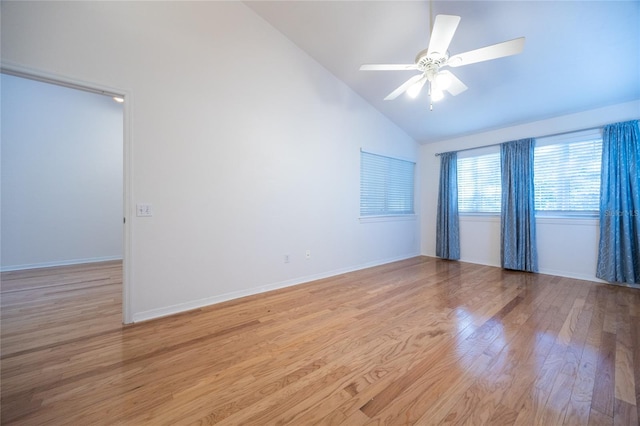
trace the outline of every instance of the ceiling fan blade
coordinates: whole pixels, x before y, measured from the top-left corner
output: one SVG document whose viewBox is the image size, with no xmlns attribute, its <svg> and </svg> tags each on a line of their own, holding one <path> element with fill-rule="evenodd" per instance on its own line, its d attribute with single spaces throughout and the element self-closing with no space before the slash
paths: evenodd
<svg viewBox="0 0 640 426">
<path fill-rule="evenodd" d="M 447 70 L 441 70 L 438 75 L 444 75 L 449 81 L 448 87 L 444 90 L 448 91 L 451 95 L 456 96 L 461 93 L 467 90 L 468 88 L 461 80 L 457 78 L 454 74 Z"/>
<path fill-rule="evenodd" d="M 360 70 L 383 71 L 390 70 L 413 70 L 417 69 L 417 64 L 365 64 L 360 67 Z"/>
<path fill-rule="evenodd" d="M 417 74 L 409 79 L 404 83 L 383 99 L 386 100 L 392 100 L 396 98 L 401 94 L 404 92 L 416 82 L 422 78 L 424 74 Z"/>
<path fill-rule="evenodd" d="M 428 48 L 427 56 L 431 56 L 437 54 L 441 57 L 445 55 L 461 18 L 459 16 L 449 15 L 437 15 L 435 18 L 434 24 Z"/>
<path fill-rule="evenodd" d="M 448 61 L 446 65 L 453 67 L 457 67 L 513 55 L 521 53 L 524 47 L 525 37 L 521 37 L 519 38 L 492 45 L 452 56 Z"/>
</svg>

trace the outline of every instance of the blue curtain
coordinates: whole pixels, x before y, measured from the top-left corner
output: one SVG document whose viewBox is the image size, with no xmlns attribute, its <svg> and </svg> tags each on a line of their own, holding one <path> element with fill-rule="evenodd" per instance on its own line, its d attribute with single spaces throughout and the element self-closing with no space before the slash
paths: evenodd
<svg viewBox="0 0 640 426">
<path fill-rule="evenodd" d="M 457 183 L 457 153 L 452 152 L 440 154 L 440 176 L 438 200 L 436 240 L 436 256 L 446 259 L 455 260 L 460 259 L 459 233 L 458 196 Z"/>
<path fill-rule="evenodd" d="M 638 120 L 604 126 L 603 136 L 600 211 L 600 235 L 598 261 L 596 276 L 608 282 L 633 283 L 640 284 L 640 133 Z"/>
<path fill-rule="evenodd" d="M 533 272 L 538 272 L 536 240 L 534 189 L 534 139 L 523 139 L 501 144 L 501 183 L 502 187 L 501 220 L 501 263 L 503 268 Z"/>
</svg>

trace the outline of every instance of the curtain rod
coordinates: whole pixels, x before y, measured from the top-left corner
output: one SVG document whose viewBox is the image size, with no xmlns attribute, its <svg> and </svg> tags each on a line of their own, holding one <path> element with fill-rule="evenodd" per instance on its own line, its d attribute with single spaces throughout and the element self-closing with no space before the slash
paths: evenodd
<svg viewBox="0 0 640 426">
<path fill-rule="evenodd" d="M 573 133 L 591 131 L 601 129 L 604 127 L 599 125 L 598 127 L 576 130 L 572 131 L 568 131 L 545 135 L 539 136 L 534 137 L 533 139 L 544 138 L 549 137 L 560 136 Z M 443 154 L 453 152 L 461 152 L 478 149 L 490 147 L 497 146 L 501 145 L 503 143 L 496 143 L 492 144 L 475 147 L 462 149 L 454 151 L 442 152 L 434 154 L 437 157 Z"/>
</svg>

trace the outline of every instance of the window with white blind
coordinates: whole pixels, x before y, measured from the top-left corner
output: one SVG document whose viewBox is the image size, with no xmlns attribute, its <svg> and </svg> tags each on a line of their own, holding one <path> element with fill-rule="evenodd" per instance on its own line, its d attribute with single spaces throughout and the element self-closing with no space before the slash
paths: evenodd
<svg viewBox="0 0 640 426">
<path fill-rule="evenodd" d="M 415 163 L 399 159 L 361 151 L 360 196 L 360 215 L 364 217 L 369 216 L 414 215 L 414 175 Z"/>
<path fill-rule="evenodd" d="M 534 171 L 535 203 L 537 213 L 544 215 L 597 215 L 599 210 L 601 159 L 602 139 L 600 130 L 577 132 L 565 135 L 537 139 L 534 158 Z"/>
<path fill-rule="evenodd" d="M 458 208 L 460 213 L 499 213 L 501 209 L 501 168 L 499 147 L 492 147 L 458 154 L 457 166 L 458 188 Z"/>
</svg>

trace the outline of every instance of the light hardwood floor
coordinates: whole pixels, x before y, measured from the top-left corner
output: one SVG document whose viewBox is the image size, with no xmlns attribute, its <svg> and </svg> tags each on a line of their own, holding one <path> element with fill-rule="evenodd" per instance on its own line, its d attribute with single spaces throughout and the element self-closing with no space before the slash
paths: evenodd
<svg viewBox="0 0 640 426">
<path fill-rule="evenodd" d="M 111 263 L 7 273 L 2 274 L 1 375 L 3 424 L 38 425 L 149 424 L 300 425 L 323 424 L 368 425 L 390 424 L 553 425 L 637 425 L 640 402 L 640 290 L 556 277 L 505 271 L 497 268 L 419 257 L 138 324 L 121 327 L 121 266 Z"/>
</svg>

